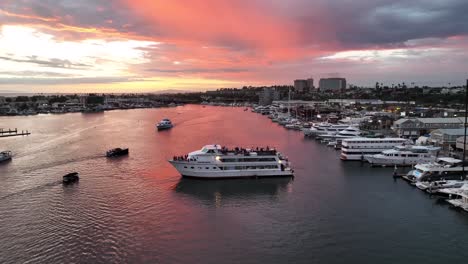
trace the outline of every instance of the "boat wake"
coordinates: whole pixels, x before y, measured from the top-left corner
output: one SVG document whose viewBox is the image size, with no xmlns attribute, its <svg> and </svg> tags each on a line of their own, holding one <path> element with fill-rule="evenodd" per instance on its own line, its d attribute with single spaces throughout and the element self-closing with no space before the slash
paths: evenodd
<svg viewBox="0 0 468 264">
<path fill-rule="evenodd" d="M 22 173 L 30 173 L 39 170 L 48 169 L 64 165 L 91 160 L 97 159 L 100 158 L 105 158 L 105 155 L 99 154 L 94 154 L 96 155 L 92 155 L 78 158 L 62 160 L 46 163 L 39 164 L 22 171 Z"/>
<path fill-rule="evenodd" d="M 60 180 L 58 181 L 56 181 L 48 183 L 30 188 L 21 190 L 13 193 L 8 194 L 4 196 L 0 197 L 0 201 L 2 201 L 9 198 L 26 194 L 32 193 L 34 192 L 43 190 L 57 186 L 62 184 L 62 181 Z"/>
<path fill-rule="evenodd" d="M 33 147 L 27 149 L 27 152 L 19 152 L 14 155 L 14 158 L 17 159 L 25 157 L 46 151 L 48 147 L 52 146 L 52 148 L 56 148 L 63 144 L 70 143 L 70 139 L 75 137 L 79 138 L 80 133 L 90 130 L 92 130 L 97 127 L 113 125 L 120 123 L 123 123 L 123 121 L 112 121 L 114 122 L 109 122 L 101 124 L 94 125 L 80 129 L 67 133 L 61 135 L 49 140 L 43 142 Z"/>
</svg>

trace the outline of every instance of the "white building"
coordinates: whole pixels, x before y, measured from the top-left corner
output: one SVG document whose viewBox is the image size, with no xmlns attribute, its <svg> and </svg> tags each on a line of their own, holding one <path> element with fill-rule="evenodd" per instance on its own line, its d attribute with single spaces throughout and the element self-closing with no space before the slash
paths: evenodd
<svg viewBox="0 0 468 264">
<path fill-rule="evenodd" d="M 398 120 L 394 122 L 392 129 L 398 136 L 403 137 L 409 137 L 416 138 L 423 135 L 430 133 L 434 130 L 441 129 L 454 129 L 463 127 L 464 118 L 404 118 Z"/>
</svg>

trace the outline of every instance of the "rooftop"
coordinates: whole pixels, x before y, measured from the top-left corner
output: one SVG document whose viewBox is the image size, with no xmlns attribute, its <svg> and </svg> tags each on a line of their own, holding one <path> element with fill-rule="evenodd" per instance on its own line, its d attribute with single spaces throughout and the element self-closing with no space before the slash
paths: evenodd
<svg viewBox="0 0 468 264">
<path fill-rule="evenodd" d="M 430 134 L 437 134 L 454 135 L 459 135 L 463 136 L 465 131 L 464 130 L 466 129 L 462 128 L 458 128 L 454 129 L 439 129 L 435 130 Z"/>
</svg>

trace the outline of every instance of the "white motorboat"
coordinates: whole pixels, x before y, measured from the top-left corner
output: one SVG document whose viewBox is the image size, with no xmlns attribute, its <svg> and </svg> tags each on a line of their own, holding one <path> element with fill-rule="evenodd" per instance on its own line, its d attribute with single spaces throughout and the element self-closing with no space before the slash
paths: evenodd
<svg viewBox="0 0 468 264">
<path fill-rule="evenodd" d="M 274 149 L 266 148 L 246 149 L 240 148 L 228 149 L 219 145 L 206 145 L 200 150 L 195 151 L 183 156 L 175 156 L 169 161 L 178 171 L 183 177 L 207 178 L 211 179 L 216 178 L 268 177 L 283 176 L 293 176 L 293 172 L 287 159 Z"/>
<path fill-rule="evenodd" d="M 462 190 L 458 193 L 457 197 L 459 198 L 451 199 L 449 199 L 446 201 L 456 207 L 460 208 L 468 212 L 468 189 L 464 188 L 462 188 Z"/>
<path fill-rule="evenodd" d="M 11 151 L 2 151 L 4 152 L 0 152 L 0 163 L 3 162 L 4 162 L 8 161 L 12 159 L 12 155 Z"/>
<path fill-rule="evenodd" d="M 463 168 L 462 160 L 460 160 L 448 157 L 441 157 L 437 158 L 435 162 L 417 164 L 411 174 L 407 176 L 408 180 L 415 183 L 418 182 L 434 181 L 443 180 L 462 180 L 466 177 L 463 175 L 463 171 L 468 171 L 468 167 Z"/>
<path fill-rule="evenodd" d="M 328 132 L 325 134 L 317 135 L 317 138 L 322 139 L 341 139 L 359 137 L 362 133 L 362 132 L 358 127 L 352 126 L 348 126 L 348 127 L 338 132 Z"/>
<path fill-rule="evenodd" d="M 435 161 L 440 150 L 440 147 L 426 146 L 397 146 L 392 149 L 386 150 L 379 154 L 370 155 L 366 155 L 365 158 L 370 164 L 378 166 L 408 166 L 415 165 L 419 163 L 427 163 Z"/>
<path fill-rule="evenodd" d="M 171 121 L 168 119 L 166 118 L 162 120 L 156 125 L 157 129 L 158 130 L 162 130 L 169 129 L 173 127 L 173 125 Z"/>
<path fill-rule="evenodd" d="M 311 128 L 305 129 L 303 131 L 305 136 L 311 136 L 311 137 L 315 136 L 324 135 L 330 133 L 337 133 L 349 127 L 349 125 L 336 124 L 324 123 L 320 123 L 318 124 L 314 124 Z"/>
<path fill-rule="evenodd" d="M 438 180 L 440 181 L 426 182 L 427 181 L 421 182 L 416 182 L 415 185 L 418 188 L 424 191 L 426 191 L 430 193 L 434 193 L 438 191 L 440 189 L 454 188 L 458 188 L 462 187 L 465 183 L 465 181 L 453 180 Z"/>
</svg>

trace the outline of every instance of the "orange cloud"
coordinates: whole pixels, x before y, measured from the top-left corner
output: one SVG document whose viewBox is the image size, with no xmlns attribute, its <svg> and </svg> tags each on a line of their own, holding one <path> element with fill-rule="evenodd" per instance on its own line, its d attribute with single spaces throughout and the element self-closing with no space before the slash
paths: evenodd
<svg viewBox="0 0 468 264">
<path fill-rule="evenodd" d="M 4 10 L 0 9 L 0 14 L 10 17 L 25 19 L 40 20 L 38 21 L 47 22 L 51 22 L 58 21 L 58 19 L 56 18 L 50 18 L 37 16 L 33 15 L 23 14 L 19 14 L 8 12 Z"/>
</svg>

